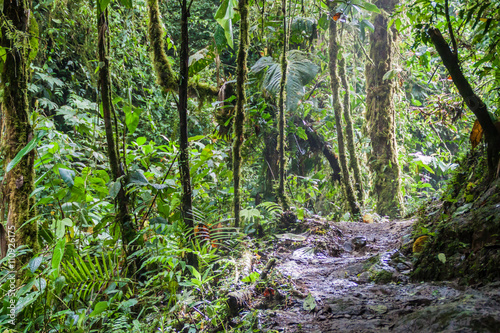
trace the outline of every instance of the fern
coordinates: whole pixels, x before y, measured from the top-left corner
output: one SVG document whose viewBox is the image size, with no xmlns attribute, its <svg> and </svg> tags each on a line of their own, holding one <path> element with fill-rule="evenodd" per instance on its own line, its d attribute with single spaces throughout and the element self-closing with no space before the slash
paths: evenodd
<svg viewBox="0 0 500 333">
<path fill-rule="evenodd" d="M 278 204 L 274 202 L 263 202 L 256 207 L 265 209 L 268 213 L 272 215 L 276 218 L 278 218 L 283 212 L 282 207 Z"/>
<path fill-rule="evenodd" d="M 70 263 L 66 261 L 62 263 L 63 270 L 63 274 L 68 284 L 75 292 L 76 299 L 83 300 L 88 300 L 93 293 L 101 294 L 106 289 L 110 282 L 128 282 L 128 279 L 120 277 L 120 267 L 116 256 L 108 252 L 108 256 L 103 256 L 100 261 L 96 256 L 93 261 L 88 253 L 84 258 L 77 253 L 72 259 Z"/>
</svg>

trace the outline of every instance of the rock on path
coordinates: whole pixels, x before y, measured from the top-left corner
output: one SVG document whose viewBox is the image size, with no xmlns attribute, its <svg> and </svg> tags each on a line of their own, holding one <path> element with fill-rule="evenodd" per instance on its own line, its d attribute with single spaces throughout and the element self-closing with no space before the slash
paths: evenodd
<svg viewBox="0 0 500 333">
<path fill-rule="evenodd" d="M 286 250 L 276 254 L 281 260 L 277 268 L 284 276 L 289 276 L 302 295 L 310 294 L 309 299 L 295 297 L 286 308 L 279 310 L 266 310 L 262 312 L 261 331 L 294 332 L 474 332 L 500 332 L 500 284 L 494 284 L 477 288 L 461 288 L 452 282 L 418 283 L 410 283 L 408 278 L 411 262 L 398 251 L 404 236 L 409 234 L 413 219 L 380 223 L 330 223 L 331 227 L 340 229 L 342 233 L 337 242 L 339 256 L 330 256 L 324 251 L 307 251 L 307 248 Z M 312 296 L 316 305 L 313 310 L 308 311 L 304 309 L 304 302 L 311 304 Z"/>
</svg>

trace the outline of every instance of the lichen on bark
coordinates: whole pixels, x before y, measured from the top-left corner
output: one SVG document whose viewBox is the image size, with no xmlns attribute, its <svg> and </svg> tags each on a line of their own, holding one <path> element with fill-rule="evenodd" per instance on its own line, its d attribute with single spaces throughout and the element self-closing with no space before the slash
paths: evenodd
<svg viewBox="0 0 500 333">
<path fill-rule="evenodd" d="M 396 217 L 402 209 L 401 184 L 395 133 L 395 108 L 393 99 L 395 87 L 392 79 L 383 79 L 384 75 L 392 68 L 394 61 L 396 32 L 394 28 L 387 29 L 388 21 L 388 13 L 394 10 L 397 0 L 380 0 L 375 3 L 382 13 L 373 15 L 374 31 L 370 36 L 370 57 L 374 63 L 368 63 L 366 67 L 366 84 L 367 88 L 366 105 L 366 128 L 371 141 L 372 150 L 369 156 L 369 165 L 372 172 L 373 186 L 372 193 L 376 201 L 378 214 Z"/>
</svg>

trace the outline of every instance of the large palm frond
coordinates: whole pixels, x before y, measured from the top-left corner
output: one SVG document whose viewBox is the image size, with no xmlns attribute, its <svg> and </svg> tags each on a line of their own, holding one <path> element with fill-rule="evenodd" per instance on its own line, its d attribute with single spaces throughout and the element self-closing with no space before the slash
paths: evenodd
<svg viewBox="0 0 500 333">
<path fill-rule="evenodd" d="M 294 111 L 297 107 L 300 100 L 304 95 L 305 91 L 305 86 L 313 80 L 319 71 L 319 67 L 311 61 L 307 53 L 297 50 L 291 50 L 288 55 L 287 81 L 286 88 L 286 102 L 287 110 Z M 278 93 L 281 79 L 281 67 L 279 62 L 277 62 L 271 57 L 266 56 L 259 59 L 251 68 L 251 72 L 257 74 L 264 71 L 261 82 L 262 88 L 273 94 Z"/>
</svg>

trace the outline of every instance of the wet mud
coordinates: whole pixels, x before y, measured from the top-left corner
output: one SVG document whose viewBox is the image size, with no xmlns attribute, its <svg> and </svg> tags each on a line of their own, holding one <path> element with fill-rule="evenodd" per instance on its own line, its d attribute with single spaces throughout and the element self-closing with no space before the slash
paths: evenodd
<svg viewBox="0 0 500 333">
<path fill-rule="evenodd" d="M 414 220 L 402 220 L 377 223 L 341 223 L 310 221 L 310 232 L 297 235 L 289 234 L 281 235 L 272 255 L 280 260 L 276 268 L 295 287 L 282 301 L 259 312 L 259 331 L 267 332 L 500 332 L 500 283 L 473 287 L 460 286 L 454 281 L 422 283 L 409 280 L 412 262 L 411 254 L 405 257 L 400 249 L 404 242 L 408 242 Z"/>
</svg>

